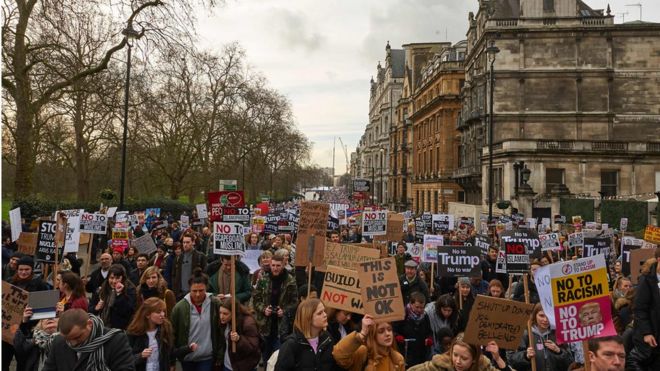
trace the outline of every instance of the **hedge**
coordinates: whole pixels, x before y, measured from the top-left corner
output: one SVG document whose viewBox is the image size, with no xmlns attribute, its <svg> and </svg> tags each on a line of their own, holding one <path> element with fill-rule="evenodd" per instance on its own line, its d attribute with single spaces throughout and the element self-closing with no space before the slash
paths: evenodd
<svg viewBox="0 0 660 371">
<path fill-rule="evenodd" d="M 628 218 L 628 231 L 636 231 L 644 229 L 648 223 L 648 203 L 634 200 L 602 200 L 600 207 L 601 219 L 602 223 L 607 223 L 614 228 L 618 229 L 620 225 L 620 218 Z"/>
<path fill-rule="evenodd" d="M 581 216 L 583 221 L 595 221 L 595 217 L 594 206 L 595 200 L 591 199 L 560 198 L 560 214 L 566 216 L 568 224 L 570 221 L 572 216 Z"/>
</svg>

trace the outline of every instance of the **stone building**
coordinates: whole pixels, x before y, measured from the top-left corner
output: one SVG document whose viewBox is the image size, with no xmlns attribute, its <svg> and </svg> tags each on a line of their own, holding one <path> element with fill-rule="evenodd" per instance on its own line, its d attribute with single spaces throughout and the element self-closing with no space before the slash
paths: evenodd
<svg viewBox="0 0 660 371">
<path fill-rule="evenodd" d="M 413 209 L 417 214 L 426 211 L 435 213 L 446 212 L 448 202 L 464 201 L 464 191 L 451 177 L 458 164 L 458 154 L 459 134 L 456 128 L 456 121 L 461 109 L 460 90 L 465 78 L 463 66 L 467 43 L 463 41 L 453 46 L 447 45 L 439 52 L 434 54 L 421 71 L 419 81 L 412 95 L 413 109 L 410 119 L 413 127 L 413 170 L 411 180 L 412 185 Z"/>
<path fill-rule="evenodd" d="M 456 126 L 460 132 L 459 163 L 453 177 L 466 190 L 466 202 L 475 205 L 485 214 L 488 200 L 488 75 L 490 65 L 486 51 L 491 41 L 499 50 L 494 62 L 493 137 L 494 201 L 509 200 L 528 216 L 548 216 L 558 211 L 551 209 L 550 192 L 580 194 L 594 197 L 631 195 L 654 192 L 659 187 L 660 175 L 660 24 L 641 23 L 614 24 L 611 10 L 594 10 L 581 0 L 480 0 L 477 15 L 470 13 L 465 64 L 465 82 L 462 92 L 463 107 Z M 520 182 L 524 168 L 530 169 L 529 182 Z"/>
<path fill-rule="evenodd" d="M 421 80 L 421 68 L 426 65 L 429 59 L 443 48 L 451 46 L 451 43 L 412 43 L 403 45 L 405 53 L 405 59 L 402 94 L 396 106 L 396 121 L 390 131 L 390 169 L 388 187 L 390 191 L 389 209 L 399 211 L 410 210 L 413 204 L 411 179 L 413 167 L 412 150 L 413 146 L 412 121 L 409 116 L 413 113 L 413 103 L 412 96 Z"/>
</svg>

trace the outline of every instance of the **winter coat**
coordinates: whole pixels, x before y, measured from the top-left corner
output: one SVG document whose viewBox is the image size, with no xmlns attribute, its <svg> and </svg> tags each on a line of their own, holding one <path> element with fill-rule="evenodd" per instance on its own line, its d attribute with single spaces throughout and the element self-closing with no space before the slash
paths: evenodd
<svg viewBox="0 0 660 371">
<path fill-rule="evenodd" d="M 84 371 L 88 365 L 91 353 L 83 353 L 79 360 L 76 352 L 69 347 L 62 335 L 57 335 L 54 340 L 48 357 L 42 371 Z M 135 365 L 133 355 L 127 337 L 124 332 L 116 332 L 108 342 L 103 344 L 104 352 L 104 363 L 113 371 L 135 371 Z M 104 328 L 102 333 L 107 333 L 110 329 Z"/>
<path fill-rule="evenodd" d="M 633 338 L 636 343 L 643 342 L 644 335 L 654 335 L 655 339 L 660 341 L 660 289 L 656 273 L 658 263 L 656 262 L 651 265 L 650 272 L 640 275 L 634 300 L 634 327 L 635 329 Z"/>
<path fill-rule="evenodd" d="M 459 320 L 458 313 L 447 320 L 441 317 L 436 309 L 436 302 L 432 302 L 427 304 L 425 308 L 426 316 L 429 320 L 429 321 L 433 335 L 433 353 L 436 354 L 442 353 L 440 348 L 442 339 L 440 338 L 438 334 L 442 328 L 449 328 L 454 336 L 458 334 Z M 452 321 L 452 317 L 454 320 Z"/>
<path fill-rule="evenodd" d="M 155 292 L 153 294 L 145 290 L 146 284 L 143 285 L 137 298 L 137 304 L 136 308 L 139 308 L 145 300 L 151 297 L 157 297 L 162 300 L 166 303 L 166 316 L 170 319 L 173 308 L 176 304 L 176 299 L 174 294 L 172 290 L 166 288 L 163 293 Z"/>
<path fill-rule="evenodd" d="M 529 289 L 529 302 L 532 304 L 536 304 L 540 302 L 540 298 L 535 284 L 533 278 L 529 275 L 528 291 Z M 524 284 L 521 280 L 515 287 L 513 296 L 513 300 L 521 302 L 525 302 Z"/>
<path fill-rule="evenodd" d="M 101 268 L 99 267 L 90 274 L 90 277 L 88 281 L 85 286 L 87 292 L 92 293 L 92 294 L 96 292 L 107 278 L 107 275 L 104 279 L 101 273 Z"/>
<path fill-rule="evenodd" d="M 116 296 L 113 305 L 109 308 L 109 312 L 105 326 L 111 328 L 115 328 L 125 330 L 128 326 L 136 310 L 136 292 L 135 287 L 128 283 L 121 294 Z M 101 315 L 103 308 L 99 311 L 96 310 L 96 306 L 101 299 L 99 294 L 97 292 L 92 298 L 89 307 L 89 312 L 96 315 Z M 108 304 L 108 298 L 104 298 L 104 306 Z"/>
<path fill-rule="evenodd" d="M 23 370 L 28 371 L 38 371 L 42 355 L 42 351 L 35 343 L 33 337 L 33 332 L 30 327 L 29 323 L 22 323 L 17 330 L 14 337 L 13 345 L 16 359 L 21 361 L 20 364 Z M 47 353 L 42 356 L 47 357 Z"/>
<path fill-rule="evenodd" d="M 269 337 L 271 330 L 271 322 L 273 317 L 276 317 L 276 313 L 266 318 L 264 311 L 271 304 L 272 280 L 271 274 L 267 273 L 257 283 L 255 290 L 253 301 L 253 305 L 255 310 L 255 317 L 261 334 L 265 337 Z M 287 274 L 282 283 L 282 287 L 277 305 L 285 311 L 283 312 L 291 311 L 295 312 L 298 304 L 297 291 L 297 287 L 294 275 L 283 270 L 281 274 Z M 288 336 L 287 327 L 287 322 L 284 318 L 278 318 L 278 336 L 283 337 Z"/>
<path fill-rule="evenodd" d="M 177 298 L 187 294 L 181 291 L 181 282 L 182 272 L 183 258 L 185 253 L 182 253 L 179 257 L 176 256 L 173 264 L 171 280 L 172 288 Z M 192 249 L 191 254 L 192 252 L 191 273 L 198 267 L 203 270 L 206 268 L 207 260 L 206 256 L 201 253 L 195 249 Z"/>
<path fill-rule="evenodd" d="M 249 277 L 249 268 L 243 263 L 237 260 L 236 259 L 235 278 L 235 294 L 240 303 L 245 305 L 250 300 L 252 293 L 252 288 Z M 210 277 L 209 280 L 210 291 L 215 295 L 219 294 L 220 292 L 218 277 L 221 271 L 220 266 L 223 259 L 219 259 L 208 265 L 206 274 Z"/>
<path fill-rule="evenodd" d="M 407 366 L 413 366 L 424 362 L 430 359 L 430 352 L 433 348 L 425 345 L 426 339 L 433 339 L 433 334 L 429 318 L 426 314 L 421 320 L 415 321 L 406 313 L 406 318 L 402 321 L 395 322 L 393 325 L 395 335 L 399 335 L 406 339 L 410 339 L 414 340 L 407 343 L 407 351 L 406 348 L 406 343 L 398 343 L 398 347 L 404 354 Z"/>
<path fill-rule="evenodd" d="M 403 356 L 398 352 L 391 350 L 389 354 L 375 358 L 369 358 L 369 353 L 367 347 L 361 340 L 357 332 L 352 332 L 335 345 L 333 352 L 333 356 L 339 366 L 349 371 L 405 371 L 405 361 Z"/>
<path fill-rule="evenodd" d="M 236 345 L 236 352 L 231 352 L 231 341 L 228 334 L 226 339 L 224 338 L 225 326 L 220 325 L 220 334 L 222 337 L 218 345 L 218 358 L 224 362 L 225 352 L 228 351 L 227 344 L 229 344 L 229 356 L 233 371 L 251 371 L 255 369 L 261 359 L 261 336 L 259 333 L 255 319 L 251 315 L 246 315 L 241 322 L 237 322 L 237 327 L 236 331 L 239 335 L 239 339 Z"/>
<path fill-rule="evenodd" d="M 545 371 L 566 370 L 574 359 L 572 353 L 563 345 L 558 345 L 560 349 L 560 353 L 556 353 L 546 348 L 544 344 L 545 340 L 550 340 L 556 343 L 555 331 L 551 330 L 541 333 L 536 326 L 532 326 L 532 330 L 534 341 L 533 347 L 535 351 L 536 367 L 536 371 Z M 526 355 L 529 344 L 529 339 L 527 330 L 525 330 L 522 337 L 517 351 L 508 353 L 508 361 L 512 367 L 519 371 L 531 370 L 531 364 Z"/>
<path fill-rule="evenodd" d="M 418 292 L 422 293 L 425 297 L 427 302 L 429 301 L 429 290 L 427 285 L 424 281 L 419 278 L 417 274 L 412 282 L 408 281 L 405 274 L 400 276 L 400 282 L 402 294 L 403 299 L 405 304 L 409 303 L 410 295 L 413 292 Z"/>
<path fill-rule="evenodd" d="M 9 283 L 20 288 L 29 292 L 44 291 L 49 289 L 48 285 L 40 279 L 36 278 L 32 278 L 34 279 L 23 281 L 15 281 L 12 279 Z"/>
<path fill-rule="evenodd" d="M 339 342 L 342 338 L 341 339 L 340 327 L 343 327 L 346 333 L 346 335 L 350 334 L 353 330 L 352 329 L 353 327 L 351 322 L 347 322 L 346 326 L 334 321 L 328 323 L 327 331 L 329 332 L 335 344 Z"/>
<path fill-rule="evenodd" d="M 335 369 L 336 364 L 332 354 L 334 344 L 330 335 L 327 331 L 322 331 L 319 335 L 319 341 L 316 354 L 303 334 L 296 329 L 286 340 L 280 348 L 277 362 L 275 366 L 275 371 L 331 371 Z"/>
<path fill-rule="evenodd" d="M 182 347 L 189 346 L 190 320 L 191 304 L 189 300 L 189 295 L 187 295 L 177 303 L 174 308 L 170 319 L 175 336 L 174 348 L 178 349 Z M 219 323 L 219 316 L 220 304 L 219 300 L 207 293 L 211 301 L 210 308 L 211 338 L 213 353 L 213 359 L 218 360 L 218 351 L 220 342 L 222 341 L 219 326 L 213 324 Z M 183 356 L 178 359 L 184 359 Z"/>
<path fill-rule="evenodd" d="M 450 353 L 445 353 L 434 356 L 431 361 L 409 368 L 408 371 L 455 371 Z M 478 371 L 496 371 L 500 369 L 492 364 L 490 360 L 482 354 L 478 361 Z M 510 370 L 512 369 L 508 366 L 501 370 Z M 566 368 L 560 369 L 565 370 Z"/>
<path fill-rule="evenodd" d="M 161 338 L 160 328 L 158 328 L 156 335 L 156 339 L 158 343 L 159 357 L 159 371 L 169 371 L 171 366 L 175 365 L 176 358 L 182 358 L 187 354 L 191 352 L 189 345 L 177 348 L 173 348 L 173 344 L 165 345 Z M 147 360 L 140 355 L 144 349 L 149 348 L 149 339 L 146 333 L 142 335 L 128 335 L 128 339 L 132 352 L 135 365 L 136 371 L 146 371 Z"/>
<path fill-rule="evenodd" d="M 508 275 L 504 273 L 496 273 L 496 261 L 490 261 L 487 257 L 482 260 L 480 265 L 481 267 L 483 280 L 489 282 L 494 279 L 498 279 L 504 287 L 504 291 L 506 291 L 508 287 Z"/>
</svg>

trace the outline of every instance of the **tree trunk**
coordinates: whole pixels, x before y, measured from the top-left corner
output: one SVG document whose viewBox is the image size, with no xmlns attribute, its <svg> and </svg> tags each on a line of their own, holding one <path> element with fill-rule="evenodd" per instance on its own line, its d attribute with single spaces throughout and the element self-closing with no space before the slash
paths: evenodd
<svg viewBox="0 0 660 371">
<path fill-rule="evenodd" d="M 88 155 L 85 150 L 86 142 L 84 136 L 84 129 L 85 123 L 83 118 L 84 94 L 77 89 L 82 86 L 82 81 L 75 84 L 75 86 L 77 91 L 74 96 L 74 109 L 73 122 L 75 134 L 75 161 L 74 170 L 76 175 L 77 195 L 77 201 L 87 201 L 89 197 L 89 160 Z"/>
<path fill-rule="evenodd" d="M 34 150 L 34 113 L 30 111 L 31 106 L 29 102 L 25 102 L 19 103 L 19 98 L 17 95 L 16 114 L 16 169 L 14 185 L 15 192 L 14 197 L 17 199 L 24 198 L 32 194 L 32 177 L 36 161 Z"/>
</svg>

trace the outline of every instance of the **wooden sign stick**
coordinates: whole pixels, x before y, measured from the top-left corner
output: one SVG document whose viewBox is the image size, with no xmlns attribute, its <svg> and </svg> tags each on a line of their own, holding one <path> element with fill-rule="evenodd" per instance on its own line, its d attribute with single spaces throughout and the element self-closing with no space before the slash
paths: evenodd
<svg viewBox="0 0 660 371">
<path fill-rule="evenodd" d="M 85 276 L 89 276 L 89 272 L 92 256 L 92 251 L 93 237 L 96 235 L 90 234 L 89 233 L 90 239 L 89 237 L 88 248 L 88 255 L 87 259 L 85 263 Z"/>
<path fill-rule="evenodd" d="M 584 358 L 584 369 L 585 371 L 589 371 L 591 370 L 591 366 L 590 361 L 588 354 L 589 350 L 588 349 L 588 341 L 584 340 L 582 342 L 582 347 Z"/>
<path fill-rule="evenodd" d="M 430 283 L 430 287 L 433 292 L 434 289 L 434 269 L 435 263 L 431 263 Z"/>
<path fill-rule="evenodd" d="M 236 303 L 235 272 L 235 263 L 236 265 L 235 255 L 231 255 L 231 275 L 230 286 L 232 310 L 232 332 L 236 332 L 237 327 L 236 320 Z M 236 354 L 236 342 L 232 342 L 232 352 Z"/>
<path fill-rule="evenodd" d="M 311 291 L 312 273 L 313 269 L 312 264 L 313 260 L 313 256 L 315 248 L 315 237 L 317 236 L 311 235 L 308 241 L 308 264 L 307 268 L 308 272 L 307 293 L 306 299 L 310 297 Z"/>
</svg>

